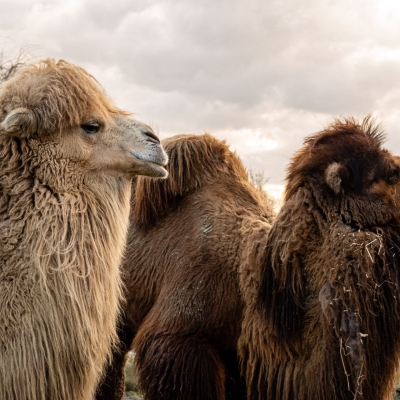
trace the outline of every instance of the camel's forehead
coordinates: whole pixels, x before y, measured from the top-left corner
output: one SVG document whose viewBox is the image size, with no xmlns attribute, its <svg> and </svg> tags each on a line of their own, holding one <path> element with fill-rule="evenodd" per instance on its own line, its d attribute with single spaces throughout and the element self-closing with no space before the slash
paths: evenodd
<svg viewBox="0 0 400 400">
<path fill-rule="evenodd" d="M 92 76 L 82 69 L 69 64 L 46 64 L 42 66 L 31 65 L 21 70 L 12 78 L 0 87 L 0 107 L 3 119 L 6 114 L 16 108 L 23 107 L 33 110 L 38 115 L 44 131 L 58 130 L 80 124 L 84 118 L 91 114 L 95 114 L 106 120 L 113 114 L 128 115 L 121 110 L 114 106 L 100 85 Z"/>
<path fill-rule="evenodd" d="M 23 101 L 32 106 L 39 106 L 42 100 L 53 101 L 63 96 L 69 96 L 69 99 L 78 104 L 87 101 L 92 96 L 99 96 L 103 102 L 109 103 L 108 99 L 101 87 L 88 75 L 83 73 L 79 74 L 73 71 L 63 70 L 57 70 L 56 68 L 40 69 L 31 67 L 23 70 L 3 86 L 3 90 L 1 90 L 1 96 L 9 101 Z"/>
<path fill-rule="evenodd" d="M 377 162 L 385 162 L 392 157 L 391 153 L 381 147 L 381 141 L 362 132 L 355 132 L 351 134 L 336 132 L 334 134 L 328 133 L 320 135 L 314 140 L 306 144 L 298 153 L 297 162 L 301 163 L 308 160 L 312 163 L 315 163 L 323 168 L 327 164 L 332 162 L 349 163 L 354 163 L 355 166 L 361 166 L 365 169 L 369 169 Z"/>
</svg>

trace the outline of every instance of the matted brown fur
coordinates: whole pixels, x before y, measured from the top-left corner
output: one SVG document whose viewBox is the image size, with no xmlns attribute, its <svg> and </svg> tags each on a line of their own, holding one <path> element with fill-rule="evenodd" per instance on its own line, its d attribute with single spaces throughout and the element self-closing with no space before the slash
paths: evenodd
<svg viewBox="0 0 400 400">
<path fill-rule="evenodd" d="M 122 354 L 126 353 L 133 342 L 140 386 L 146 400 L 202 400 L 243 399 L 245 395 L 243 382 L 240 377 L 236 347 L 241 325 L 243 302 L 240 284 L 242 258 L 248 256 L 249 248 L 255 249 L 260 238 L 264 239 L 269 229 L 273 213 L 262 196 L 249 181 L 246 171 L 236 154 L 230 151 L 227 145 L 207 134 L 174 136 L 162 142 L 169 156 L 169 179 L 162 181 L 138 178 L 132 200 L 131 222 L 126 255 L 123 265 L 123 278 L 126 289 L 126 302 L 124 306 L 124 324 L 121 328 Z M 124 358 L 116 353 L 115 360 L 97 399 L 120 399 L 122 395 L 123 379 Z"/>
<path fill-rule="evenodd" d="M 247 298 L 249 313 L 245 315 L 241 341 L 241 350 L 250 399 L 309 400 L 381 400 L 391 398 L 400 354 L 400 336 L 399 269 L 400 243 L 399 212 L 394 200 L 395 190 L 399 180 L 399 167 L 395 158 L 381 147 L 384 133 L 368 118 L 359 123 L 354 119 L 337 120 L 323 131 L 307 139 L 303 148 L 294 156 L 288 172 L 285 202 L 273 225 L 262 262 L 260 293 Z"/>
<path fill-rule="evenodd" d="M 97 82 L 83 70 L 64 61 L 48 60 L 21 70 L 11 79 L 0 86 L 0 399 L 5 400 L 87 400 L 91 399 L 116 336 L 115 330 L 121 292 L 119 266 L 126 238 L 130 204 L 131 182 L 137 163 L 136 159 L 126 151 L 119 150 L 120 159 L 114 161 L 115 153 L 121 146 L 154 155 L 154 161 L 161 165 L 166 159 L 161 147 L 141 133 L 151 128 L 125 117 L 126 113 L 115 108 L 105 96 Z"/>
</svg>

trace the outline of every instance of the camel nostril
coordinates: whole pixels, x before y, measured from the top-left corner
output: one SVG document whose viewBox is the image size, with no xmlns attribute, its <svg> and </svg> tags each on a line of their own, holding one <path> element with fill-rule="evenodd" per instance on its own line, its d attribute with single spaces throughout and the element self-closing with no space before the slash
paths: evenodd
<svg viewBox="0 0 400 400">
<path fill-rule="evenodd" d="M 160 142 L 159 138 L 152 132 L 150 131 L 146 131 L 142 133 L 151 141 L 159 144 Z"/>
</svg>

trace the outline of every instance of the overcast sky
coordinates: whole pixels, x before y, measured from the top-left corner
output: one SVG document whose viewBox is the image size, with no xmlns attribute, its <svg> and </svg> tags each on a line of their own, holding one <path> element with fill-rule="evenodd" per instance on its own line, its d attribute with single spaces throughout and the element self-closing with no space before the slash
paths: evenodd
<svg viewBox="0 0 400 400">
<path fill-rule="evenodd" d="M 283 184 L 286 166 L 291 156 L 301 145 L 304 137 L 320 130 L 336 116 L 363 116 L 370 112 L 381 121 L 387 132 L 386 148 L 400 155 L 400 3 L 396 0 L 333 0 L 287 0 L 283 1 L 253 0 L 110 0 L 106 1 L 94 0 L 0 0 L 0 44 L 6 58 L 10 58 L 24 45 L 31 56 L 63 58 L 85 68 L 98 79 L 117 106 L 134 112 L 137 118 L 153 126 L 162 138 L 175 134 L 208 132 L 227 141 L 242 159 L 246 167 L 256 172 L 263 171 L 271 184 Z"/>
</svg>

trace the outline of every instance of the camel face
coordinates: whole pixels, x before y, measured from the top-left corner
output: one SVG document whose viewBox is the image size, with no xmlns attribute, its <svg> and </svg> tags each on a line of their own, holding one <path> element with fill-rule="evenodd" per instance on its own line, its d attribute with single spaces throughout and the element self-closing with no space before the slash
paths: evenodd
<svg viewBox="0 0 400 400">
<path fill-rule="evenodd" d="M 167 173 L 164 167 L 166 165 L 168 158 L 162 147 L 158 138 L 150 127 L 140 122 L 127 117 L 115 116 L 104 130 L 103 134 L 98 137 L 98 133 L 86 132 L 84 128 L 79 128 L 85 132 L 76 134 L 83 136 L 83 140 L 91 143 L 92 150 L 88 161 L 91 167 L 98 169 L 112 169 L 124 171 L 131 173 L 155 177 L 166 177 Z"/>
<path fill-rule="evenodd" d="M 109 120 L 93 115 L 82 118 L 82 123 L 63 132 L 43 137 L 32 134 L 33 137 L 26 138 L 26 132 L 33 131 L 38 124 L 33 114 L 30 119 L 31 110 L 20 108 L 9 113 L 0 125 L 0 129 L 13 135 L 20 135 L 29 142 L 31 148 L 37 152 L 36 156 L 39 161 L 47 160 L 47 154 L 53 154 L 53 160 L 63 160 L 68 163 L 74 164 L 79 170 L 85 169 L 89 171 L 102 171 L 124 173 L 131 175 L 142 175 L 165 178 L 168 174 L 164 167 L 168 161 L 168 157 L 162 147 L 158 138 L 150 127 L 140 122 L 126 116 L 112 115 Z M 20 131 L 23 125 L 25 130 Z"/>
<path fill-rule="evenodd" d="M 141 122 L 125 116 L 113 115 L 108 121 L 95 116 L 89 116 L 83 120 L 89 121 L 56 136 L 50 146 L 59 157 L 77 164 L 79 168 L 91 172 L 96 171 L 104 173 L 123 173 L 129 175 L 142 175 L 165 178 L 168 174 L 165 168 L 168 158 L 160 143 L 158 138 L 150 127 Z M 42 148 L 45 143 L 41 143 Z"/>
<path fill-rule="evenodd" d="M 346 193 L 350 193 L 360 198 L 365 197 L 364 201 L 383 202 L 386 206 L 391 205 L 395 205 L 396 188 L 400 177 L 400 167 L 395 157 L 390 154 L 385 150 L 381 150 L 371 155 L 371 163 L 367 164 L 361 169 L 357 170 L 357 166 L 352 165 L 346 160 L 340 163 L 334 162 L 329 165 L 325 171 L 325 180 L 329 187 L 333 190 L 336 195 L 343 195 Z"/>
<path fill-rule="evenodd" d="M 48 161 L 50 156 L 53 164 L 62 164 L 62 168 L 79 171 L 80 176 L 97 171 L 104 173 L 122 173 L 130 176 L 140 174 L 156 177 L 166 177 L 167 173 L 164 167 L 167 162 L 167 156 L 160 144 L 159 140 L 150 127 L 128 116 L 128 114 L 112 105 L 96 81 L 82 69 L 63 62 L 53 63 L 48 61 L 45 65 L 27 67 L 0 88 L 0 132 L 15 138 L 26 141 L 39 165 Z M 53 165 L 51 169 L 56 169 L 62 174 L 57 165 Z"/>
<path fill-rule="evenodd" d="M 352 204 L 352 210 L 358 210 L 357 218 L 352 218 L 351 224 L 355 223 L 355 227 L 369 227 L 387 223 L 394 218 L 399 217 L 399 211 L 396 205 L 396 192 L 400 177 L 400 168 L 395 157 L 386 150 L 375 147 L 366 141 L 361 143 L 354 139 L 354 147 L 351 149 L 351 142 L 348 138 L 348 144 L 353 156 L 345 155 L 336 155 L 336 159 L 340 159 L 339 163 L 334 162 L 325 168 L 325 181 L 334 193 L 333 199 L 337 201 L 343 201 L 343 199 Z"/>
</svg>

